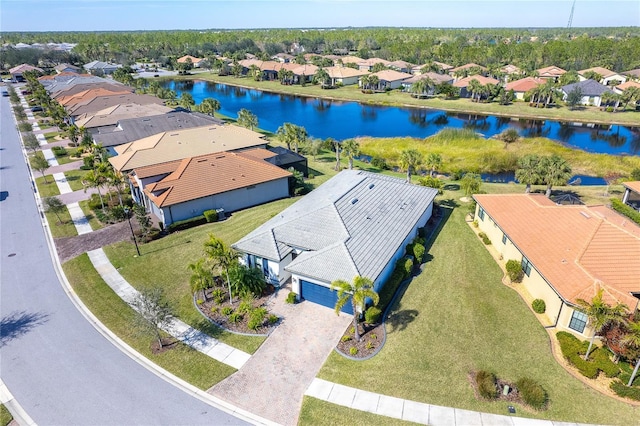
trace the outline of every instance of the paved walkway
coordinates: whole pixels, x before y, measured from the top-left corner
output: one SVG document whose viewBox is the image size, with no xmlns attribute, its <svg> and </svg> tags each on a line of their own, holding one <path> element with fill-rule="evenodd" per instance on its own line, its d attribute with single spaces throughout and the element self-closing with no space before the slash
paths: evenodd
<svg viewBox="0 0 640 426">
<path fill-rule="evenodd" d="M 83 190 L 79 190 L 62 194 L 58 196 L 61 201 L 66 204 L 76 203 L 80 201 L 86 200 L 90 198 L 93 193 L 97 194 L 98 192 L 97 188 L 86 188 Z"/>
<path fill-rule="evenodd" d="M 55 180 L 60 192 L 60 194 L 64 194 L 73 192 L 70 186 L 64 173 L 54 173 L 53 176 L 54 180 Z"/>
<path fill-rule="evenodd" d="M 77 160 L 79 161 L 74 161 L 69 163 L 61 164 L 57 166 L 51 166 L 47 171 L 50 173 L 61 173 L 69 171 L 78 170 L 83 164 L 83 160 Z"/>
<path fill-rule="evenodd" d="M 290 290 L 282 288 L 270 302 L 269 310 L 283 319 L 243 368 L 211 388 L 208 392 L 241 408 L 255 412 L 261 416 L 284 425 L 296 425 L 304 393 L 313 380 L 351 321 L 351 317 L 347 315 L 337 316 L 333 310 L 306 301 L 295 305 L 286 304 L 285 299 Z"/>
</svg>

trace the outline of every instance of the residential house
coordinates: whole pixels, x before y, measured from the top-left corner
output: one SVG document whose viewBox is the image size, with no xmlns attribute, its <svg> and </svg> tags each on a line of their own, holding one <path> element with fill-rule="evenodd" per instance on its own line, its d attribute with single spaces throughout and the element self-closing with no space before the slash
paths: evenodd
<svg viewBox="0 0 640 426">
<path fill-rule="evenodd" d="M 66 72 L 57 75 L 44 76 L 38 79 L 52 98 L 60 96 L 62 92 L 67 92 L 64 94 L 73 94 L 90 88 L 101 87 L 111 87 L 116 86 L 122 89 L 126 88 L 132 92 L 134 91 L 134 88 L 115 81 L 107 80 L 101 77 L 93 76 L 86 74 L 78 74 Z"/>
<path fill-rule="evenodd" d="M 331 79 L 331 86 L 342 85 L 344 86 L 357 84 L 361 76 L 369 74 L 369 72 L 351 68 L 343 66 L 334 66 L 325 68 L 324 69 L 329 75 Z"/>
<path fill-rule="evenodd" d="M 387 67 L 389 66 L 390 62 L 381 58 L 369 58 L 371 59 L 362 60 L 356 64 L 358 65 L 358 66 L 361 71 L 367 71 L 371 72 L 376 64 L 381 64 Z M 343 58 L 343 62 L 344 64 L 344 60 Z"/>
<path fill-rule="evenodd" d="M 453 77 L 447 74 L 441 74 L 433 72 L 429 72 L 424 74 L 413 75 L 412 77 L 402 81 L 403 90 L 407 91 L 411 91 L 411 86 L 418 81 L 423 79 L 428 78 L 436 85 L 445 84 L 453 84 Z M 431 92 L 427 94 L 433 94 L 435 91 L 435 87 Z"/>
<path fill-rule="evenodd" d="M 25 72 L 34 71 L 38 73 L 43 73 L 44 71 L 40 68 L 32 66 L 28 64 L 21 64 L 10 69 L 9 72 L 11 76 L 13 81 L 20 82 L 25 81 L 24 74 Z"/>
<path fill-rule="evenodd" d="M 243 155 L 249 156 L 253 158 L 262 160 L 288 171 L 291 168 L 301 173 L 304 177 L 308 177 L 308 162 L 307 158 L 295 152 L 283 147 L 275 146 L 265 149 L 259 148 L 243 151 Z"/>
<path fill-rule="evenodd" d="M 94 88 L 86 90 L 70 95 L 65 95 L 57 97 L 56 100 L 59 104 L 68 109 L 78 104 L 85 103 L 97 97 L 125 94 L 129 94 L 132 92 L 125 88 L 121 88 L 117 86 L 107 86 L 109 87 Z"/>
<path fill-rule="evenodd" d="M 563 94 L 563 100 L 567 99 L 568 94 L 576 90 L 580 90 L 582 95 L 580 105 L 592 105 L 598 107 L 601 105 L 602 100 L 601 98 L 603 93 L 612 91 L 611 89 L 593 80 L 585 80 L 560 87 Z"/>
<path fill-rule="evenodd" d="M 520 68 L 516 66 L 511 64 L 508 64 L 500 68 L 500 72 L 501 72 L 507 76 L 517 76 L 522 74 L 522 70 Z"/>
<path fill-rule="evenodd" d="M 199 216 L 206 210 L 223 210 L 225 214 L 289 196 L 289 180 L 291 173 L 269 163 L 241 152 L 217 152 L 133 169 L 129 176 L 138 201 L 142 204 L 165 225 Z"/>
<path fill-rule="evenodd" d="M 474 218 L 480 231 L 484 232 L 491 241 L 491 247 L 498 252 L 502 261 L 515 260 L 521 263 L 524 275 L 522 285 L 531 298 L 545 300 L 548 323 L 559 330 L 571 332 L 583 338 L 591 337 L 594 331 L 589 328 L 587 316 L 577 309 L 579 299 L 590 301 L 602 289 L 605 302 L 609 304 L 623 303 L 634 313 L 638 307 L 640 292 L 640 227 L 605 206 L 557 205 L 542 194 L 503 194 L 495 195 L 474 195 L 477 204 Z"/>
<path fill-rule="evenodd" d="M 623 182 L 623 186 L 625 187 L 625 192 L 622 199 L 623 203 L 627 204 L 638 211 L 640 211 L 640 181 L 632 181 L 630 182 Z"/>
<path fill-rule="evenodd" d="M 335 60 L 334 61 L 334 65 L 340 65 L 353 64 L 357 65 L 365 60 L 363 59 L 355 56 L 347 55 L 348 56 L 343 56 Z"/>
<path fill-rule="evenodd" d="M 618 85 L 627 81 L 627 77 L 623 75 L 607 69 L 602 67 L 594 67 L 578 71 L 579 76 L 581 81 L 588 80 L 583 74 L 590 72 L 594 72 L 602 76 L 602 80 L 599 81 L 600 83 L 608 86 L 611 85 Z"/>
<path fill-rule="evenodd" d="M 294 82 L 300 84 L 303 82 L 307 83 L 312 81 L 319 67 L 311 64 L 303 64 L 305 65 L 300 65 L 293 69 L 292 70 L 295 77 Z"/>
<path fill-rule="evenodd" d="M 636 88 L 640 89 L 640 82 L 639 82 L 631 80 L 624 83 L 618 85 L 613 88 L 614 93 L 622 94 L 625 92 L 624 91 L 630 88 Z"/>
<path fill-rule="evenodd" d="M 458 67 L 452 68 L 448 70 L 448 74 L 452 76 L 457 80 L 458 79 L 466 76 L 470 73 L 476 72 L 476 75 L 480 75 L 486 73 L 487 68 L 478 64 L 474 63 L 469 63 Z"/>
<path fill-rule="evenodd" d="M 636 80 L 640 79 L 640 68 L 636 69 L 635 69 L 624 72 L 622 74 L 626 75 L 633 79 L 637 79 Z"/>
<path fill-rule="evenodd" d="M 106 96 L 101 96 L 93 98 L 85 102 L 76 104 L 72 107 L 66 109 L 72 120 L 83 114 L 96 112 L 115 105 L 122 104 L 128 104 L 132 103 L 141 105 L 152 104 L 164 105 L 164 101 L 161 99 L 151 95 L 143 95 L 132 93 L 128 93 L 124 94 L 117 94 Z"/>
<path fill-rule="evenodd" d="M 82 70 L 80 68 L 70 64 L 64 63 L 57 65 L 54 68 L 54 69 L 58 75 L 64 72 L 67 72 L 76 74 L 80 74 Z"/>
<path fill-rule="evenodd" d="M 188 63 L 190 60 L 193 67 L 196 68 L 200 67 L 201 63 L 204 59 L 205 58 L 200 58 L 189 55 L 184 55 L 186 56 L 181 57 L 176 60 L 177 63 Z"/>
<path fill-rule="evenodd" d="M 87 72 L 93 75 L 99 75 L 97 76 L 108 75 L 113 74 L 117 69 L 121 67 L 121 65 L 113 64 L 96 60 L 86 64 L 83 67 Z"/>
<path fill-rule="evenodd" d="M 405 248 L 417 235 L 418 229 L 425 226 L 432 213 L 434 199 L 437 193 L 435 189 L 409 184 L 402 179 L 355 170 L 344 170 L 234 244 L 233 247 L 241 253 L 243 263 L 262 268 L 267 280 L 275 285 L 281 285 L 290 279 L 292 288 L 299 298 L 334 309 L 337 298 L 336 293 L 330 289 L 331 283 L 337 280 L 352 281 L 357 275 L 371 279 L 375 290 L 379 293 L 391 274 L 397 261 L 404 256 Z M 351 307 L 348 303 L 342 310 L 351 313 Z"/>
<path fill-rule="evenodd" d="M 379 81 L 376 90 L 381 90 L 396 89 L 402 87 L 402 82 L 412 77 L 411 74 L 399 72 L 394 70 L 387 70 L 389 69 L 370 74 L 373 76 L 377 76 Z"/>
<path fill-rule="evenodd" d="M 539 78 L 548 79 L 554 79 L 556 82 L 559 78 L 559 77 L 566 73 L 566 70 L 555 66 L 549 66 L 536 70 Z"/>
<path fill-rule="evenodd" d="M 420 65 L 416 65 L 412 67 L 411 74 L 418 75 L 422 74 L 422 70 L 426 67 L 431 67 L 433 63 L 437 68 L 437 73 L 442 74 L 446 74 L 454 67 L 448 64 L 436 61 Z"/>
<path fill-rule="evenodd" d="M 505 89 L 508 91 L 513 90 L 513 91 L 517 100 L 524 100 L 524 97 L 527 92 L 541 85 L 545 84 L 545 79 L 530 77 L 526 77 L 521 79 L 510 82 L 506 84 Z"/>
<path fill-rule="evenodd" d="M 82 114 L 75 119 L 75 126 L 87 129 L 94 135 L 101 133 L 114 132 L 117 127 L 119 122 L 129 119 L 143 118 L 151 116 L 161 115 L 165 115 L 170 112 L 174 111 L 174 109 L 163 105 L 155 104 L 140 105 L 136 104 L 118 104 L 96 112 Z M 139 138 L 135 138 L 131 140 L 134 140 Z"/>
<path fill-rule="evenodd" d="M 296 57 L 287 53 L 279 53 L 271 57 L 272 60 L 283 63 L 288 63 L 294 61 L 295 58 Z"/>
<path fill-rule="evenodd" d="M 388 64 L 388 68 L 401 72 L 406 73 L 411 73 L 414 65 L 405 61 L 399 60 L 395 61 L 393 61 Z"/>
<path fill-rule="evenodd" d="M 478 81 L 481 85 L 485 85 L 490 84 L 495 85 L 500 84 L 500 81 L 490 77 L 485 77 L 481 75 L 470 75 L 472 76 L 465 77 L 458 80 L 453 83 L 453 86 L 460 88 L 460 97 L 470 97 L 472 94 L 468 87 L 470 83 L 474 80 Z"/>
</svg>

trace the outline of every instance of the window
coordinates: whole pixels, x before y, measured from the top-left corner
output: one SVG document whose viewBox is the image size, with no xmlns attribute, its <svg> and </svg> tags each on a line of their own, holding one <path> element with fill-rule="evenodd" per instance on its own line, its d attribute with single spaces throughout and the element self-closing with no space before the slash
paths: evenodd
<svg viewBox="0 0 640 426">
<path fill-rule="evenodd" d="M 507 239 L 506 234 L 503 233 L 502 240 L 502 242 L 505 246 L 507 243 Z"/>
<path fill-rule="evenodd" d="M 523 272 L 529 277 L 531 272 L 532 266 L 531 264 L 526 257 L 523 257 L 521 264 Z"/>
<path fill-rule="evenodd" d="M 587 321 L 587 317 L 584 313 L 574 310 L 569 324 L 569 328 L 581 333 L 584 331 Z"/>
<path fill-rule="evenodd" d="M 483 221 L 484 221 L 485 213 L 484 209 L 481 207 L 479 207 L 478 213 L 478 217 Z"/>
</svg>

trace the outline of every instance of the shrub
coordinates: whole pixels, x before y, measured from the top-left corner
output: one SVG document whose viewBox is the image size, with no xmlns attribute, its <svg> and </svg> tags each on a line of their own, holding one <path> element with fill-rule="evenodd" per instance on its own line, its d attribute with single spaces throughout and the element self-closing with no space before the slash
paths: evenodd
<svg viewBox="0 0 640 426">
<path fill-rule="evenodd" d="M 237 311 L 232 313 L 228 316 L 229 321 L 232 323 L 236 323 L 240 322 L 243 318 L 243 315 Z"/>
<path fill-rule="evenodd" d="M 271 314 L 270 316 L 269 314 L 268 320 L 267 320 L 270 325 L 272 325 L 278 322 L 279 321 L 279 317 L 277 315 Z"/>
<path fill-rule="evenodd" d="M 615 377 L 620 373 L 620 368 L 612 362 L 606 350 L 601 348 L 597 348 L 592 351 L 589 356 L 589 360 L 585 361 L 583 358 L 589 343 L 586 341 L 581 341 L 573 335 L 567 332 L 558 332 L 556 336 L 560 345 L 563 355 L 572 365 L 576 367 L 581 374 L 590 379 L 595 379 L 601 370 L 607 377 Z"/>
<path fill-rule="evenodd" d="M 482 370 L 475 373 L 475 378 L 476 386 L 481 397 L 491 400 L 498 398 L 498 393 L 497 380 L 495 374 Z"/>
<path fill-rule="evenodd" d="M 52 151 L 56 157 L 59 157 L 67 155 L 67 151 L 64 147 L 60 146 L 56 146 L 51 148 Z"/>
<path fill-rule="evenodd" d="M 341 339 L 342 342 L 346 342 L 352 340 L 352 337 L 348 335 L 343 335 Z"/>
<path fill-rule="evenodd" d="M 351 347 L 350 350 L 350 354 L 353 356 L 357 355 L 358 351 L 357 347 Z"/>
<path fill-rule="evenodd" d="M 386 162 L 383 158 L 375 157 L 373 157 L 370 163 L 372 166 L 381 170 L 388 170 L 389 168 L 388 164 Z"/>
<path fill-rule="evenodd" d="M 218 214 L 216 210 L 207 210 L 203 212 L 203 215 L 208 223 L 212 223 L 217 221 L 218 219 Z"/>
<path fill-rule="evenodd" d="M 245 300 L 241 302 L 236 310 L 241 313 L 250 313 L 253 308 L 253 306 L 251 302 L 247 300 Z"/>
<path fill-rule="evenodd" d="M 291 291 L 287 296 L 286 301 L 287 304 L 295 304 L 297 300 L 297 295 L 295 292 Z"/>
<path fill-rule="evenodd" d="M 611 201 L 611 205 L 614 210 L 623 215 L 626 216 L 633 221 L 640 224 L 640 212 L 635 211 L 633 208 L 625 204 L 620 200 L 612 197 Z"/>
<path fill-rule="evenodd" d="M 94 165 L 94 158 L 90 156 L 88 156 L 83 158 L 83 166 L 80 168 L 84 170 L 89 170 L 93 169 Z"/>
<path fill-rule="evenodd" d="M 507 261 L 506 266 L 507 275 L 508 275 L 511 282 L 516 283 L 521 282 L 524 275 L 522 269 L 521 263 L 516 260 L 511 260 Z"/>
<path fill-rule="evenodd" d="M 197 299 L 196 303 L 199 305 L 202 305 L 204 302 L 204 300 L 202 299 Z"/>
<path fill-rule="evenodd" d="M 88 207 L 95 212 L 98 210 L 101 210 L 102 206 L 99 195 L 94 193 L 94 195 L 93 193 L 88 201 Z"/>
<path fill-rule="evenodd" d="M 379 321 L 380 317 L 382 313 L 380 309 L 374 306 L 372 306 L 365 310 L 365 322 L 368 324 L 377 324 Z"/>
<path fill-rule="evenodd" d="M 219 307 L 215 306 L 212 306 L 210 309 L 211 312 L 213 313 L 217 313 L 219 311 Z"/>
<path fill-rule="evenodd" d="M 29 123 L 24 122 L 19 124 L 18 127 L 21 132 L 29 132 L 33 131 L 33 128 L 31 124 Z"/>
<path fill-rule="evenodd" d="M 369 341 L 366 344 L 366 349 L 370 350 L 373 349 L 373 342 Z"/>
<path fill-rule="evenodd" d="M 168 226 L 168 231 L 173 232 L 188 229 L 206 223 L 206 218 L 202 215 L 201 215 L 188 219 L 174 222 Z"/>
<path fill-rule="evenodd" d="M 126 218 L 124 207 L 119 205 L 116 205 L 110 209 L 110 214 L 113 219 L 117 221 L 124 221 Z"/>
<path fill-rule="evenodd" d="M 535 409 L 539 410 L 544 409 L 547 403 L 548 399 L 547 393 L 541 385 L 534 380 L 526 377 L 519 379 L 516 383 L 516 387 L 523 402 Z"/>
<path fill-rule="evenodd" d="M 369 337 L 374 340 L 378 339 L 377 338 L 377 335 L 375 333 L 371 333 Z"/>
<path fill-rule="evenodd" d="M 413 269 L 414 264 L 413 259 L 409 258 L 405 258 L 405 260 L 403 262 L 404 273 L 405 277 L 406 277 L 410 276 Z"/>
<path fill-rule="evenodd" d="M 635 386 L 627 387 L 626 384 L 619 380 L 615 380 L 611 383 L 610 388 L 619 396 L 635 400 L 640 401 L 640 387 Z"/>
<path fill-rule="evenodd" d="M 424 245 L 416 242 L 413 248 L 413 254 L 415 257 L 417 264 L 421 264 L 423 260 L 425 252 L 425 249 Z"/>
<path fill-rule="evenodd" d="M 221 312 L 222 312 L 223 315 L 228 316 L 232 314 L 234 310 L 233 309 L 232 307 L 224 307 Z"/>
<path fill-rule="evenodd" d="M 255 331 L 259 329 L 262 324 L 262 322 L 254 320 L 255 319 L 250 319 L 247 324 L 247 327 L 251 330 Z"/>
<path fill-rule="evenodd" d="M 631 175 L 630 176 L 633 181 L 640 181 L 640 168 L 635 168 L 631 171 Z"/>
<path fill-rule="evenodd" d="M 490 239 L 488 237 L 484 232 L 480 232 L 478 235 L 482 240 L 485 245 L 490 245 L 491 243 Z"/>
<path fill-rule="evenodd" d="M 535 313 L 541 314 L 545 312 L 546 310 L 546 304 L 544 300 L 540 299 L 535 299 L 532 303 L 532 307 Z"/>
</svg>

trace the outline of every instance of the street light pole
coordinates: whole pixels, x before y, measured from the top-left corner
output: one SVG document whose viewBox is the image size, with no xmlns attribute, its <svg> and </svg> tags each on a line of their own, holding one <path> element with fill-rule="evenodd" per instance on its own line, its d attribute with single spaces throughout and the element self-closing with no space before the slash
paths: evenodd
<svg viewBox="0 0 640 426">
<path fill-rule="evenodd" d="M 141 256 L 140 252 L 135 235 L 131 222 L 130 217 L 130 209 L 125 207 L 124 212 L 127 217 L 131 232 L 132 236 L 136 249 L 138 256 Z"/>
</svg>

